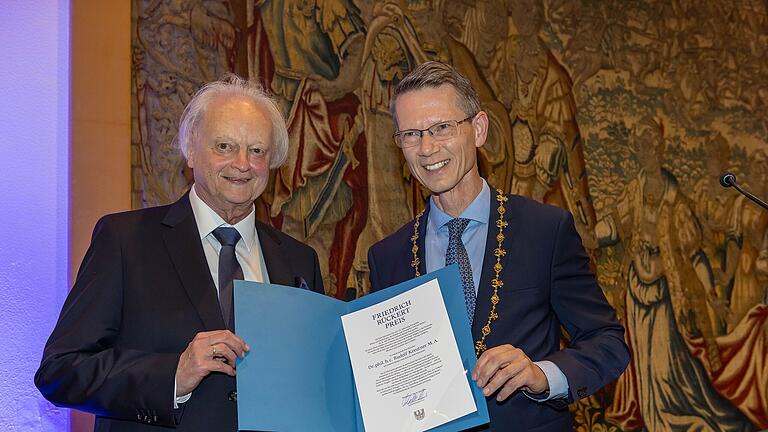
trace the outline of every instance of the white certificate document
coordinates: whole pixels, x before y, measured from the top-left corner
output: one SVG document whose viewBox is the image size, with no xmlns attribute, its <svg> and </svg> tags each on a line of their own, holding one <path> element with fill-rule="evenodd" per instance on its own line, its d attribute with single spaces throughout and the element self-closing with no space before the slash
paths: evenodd
<svg viewBox="0 0 768 432">
<path fill-rule="evenodd" d="M 385 431 L 424 431 L 477 411 L 476 405 L 467 378 L 467 372 L 463 367 L 438 281 L 434 279 L 378 304 L 341 316 L 365 428 L 367 432 Z"/>
</svg>

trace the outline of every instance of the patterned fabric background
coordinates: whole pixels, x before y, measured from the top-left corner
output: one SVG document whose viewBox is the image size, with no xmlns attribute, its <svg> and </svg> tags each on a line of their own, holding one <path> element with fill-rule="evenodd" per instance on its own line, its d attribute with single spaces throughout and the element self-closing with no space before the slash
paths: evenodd
<svg viewBox="0 0 768 432">
<path fill-rule="evenodd" d="M 348 0 L 133 0 L 133 206 L 141 207 L 171 203 L 187 190 L 191 175 L 174 143 L 180 112 L 198 87 L 230 71 L 260 80 L 278 99 L 289 125 L 291 148 L 288 159 L 257 204 L 259 218 L 314 246 L 321 259 L 327 294 L 341 299 L 367 294 L 367 247 L 400 227 L 423 207 L 426 194 L 415 184 L 391 138 L 394 127 L 387 111 L 392 87 L 417 64 L 434 58 L 453 64 L 473 81 L 492 122 L 488 143 L 480 150 L 481 172 L 494 186 L 570 209 L 594 262 L 600 284 L 624 323 L 633 358 L 629 369 L 613 386 L 570 407 L 579 430 L 749 430 L 768 426 L 768 214 L 718 183 L 718 175 L 729 169 L 759 197 L 768 197 L 768 3 L 757 0 L 710 1 L 674 0 L 370 1 Z"/>
</svg>

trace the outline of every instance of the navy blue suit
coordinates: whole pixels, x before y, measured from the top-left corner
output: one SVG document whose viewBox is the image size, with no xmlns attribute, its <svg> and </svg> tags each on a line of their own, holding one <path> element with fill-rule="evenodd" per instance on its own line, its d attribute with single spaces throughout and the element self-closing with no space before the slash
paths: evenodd
<svg viewBox="0 0 768 432">
<path fill-rule="evenodd" d="M 174 427 L 179 431 L 237 431 L 236 390 L 235 378 L 221 373 L 212 373 L 203 379 L 188 401 L 177 410 L 173 409 L 174 378 L 179 356 L 197 333 L 225 328 L 215 288 L 204 253 L 197 225 L 186 194 L 175 204 L 105 216 L 96 225 L 91 243 L 82 263 L 75 283 L 63 307 L 57 324 L 46 345 L 34 382 L 45 397 L 59 406 L 77 408 L 97 415 L 95 431 L 159 431 Z M 323 293 L 323 287 L 317 256 L 312 248 L 258 221 L 256 227 L 270 282 L 290 286 L 300 279 L 316 292 Z"/>
<path fill-rule="evenodd" d="M 492 331 L 485 341 L 488 348 L 510 344 L 523 350 L 533 361 L 548 360 L 556 364 L 566 376 L 569 386 L 569 400 L 537 403 L 518 391 L 504 402 L 497 402 L 494 397 L 487 399 L 491 429 L 499 431 L 572 431 L 571 418 L 566 404 L 588 396 L 619 376 L 629 363 L 629 353 L 624 340 L 624 331 L 589 268 L 589 261 L 574 226 L 571 214 L 557 207 L 541 204 L 521 196 L 509 195 L 505 215 L 507 225 L 503 246 L 507 253 L 502 259 L 503 270 L 501 276 L 504 285 L 499 291 L 500 301 L 496 308 L 500 318 L 492 323 Z M 368 254 L 372 292 L 414 278 L 411 252 L 414 223 L 412 220 L 392 235 L 372 246 Z M 488 233 L 472 331 L 473 339 L 478 340 L 491 308 L 493 269 L 495 262 L 497 206 L 493 193 Z M 420 273 L 425 274 L 424 240 L 429 205 L 419 225 L 419 245 Z M 566 349 L 560 349 L 561 325 L 567 330 L 570 340 Z"/>
</svg>

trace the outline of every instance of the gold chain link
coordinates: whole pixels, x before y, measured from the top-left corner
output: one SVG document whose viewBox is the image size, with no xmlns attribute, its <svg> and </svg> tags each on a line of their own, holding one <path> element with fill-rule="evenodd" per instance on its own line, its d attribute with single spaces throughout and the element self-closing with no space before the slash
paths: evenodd
<svg viewBox="0 0 768 432">
<path fill-rule="evenodd" d="M 505 240 L 504 229 L 509 225 L 504 219 L 504 215 L 506 211 L 504 205 L 508 200 L 501 189 L 497 189 L 497 195 L 496 199 L 498 203 L 497 211 L 499 216 L 495 224 L 499 231 L 496 237 L 497 243 L 497 247 L 493 250 L 496 257 L 496 262 L 493 268 L 496 277 L 490 282 L 493 289 L 493 293 L 491 297 L 491 309 L 486 322 L 481 331 L 481 338 L 475 342 L 476 356 L 478 357 L 488 348 L 485 344 L 485 339 L 491 332 L 491 323 L 500 317 L 496 311 L 500 298 L 498 294 L 499 289 L 503 286 L 500 276 L 503 269 L 501 262 L 502 257 L 506 255 L 506 251 L 503 247 L 503 241 Z M 418 253 L 419 225 L 425 210 L 423 210 L 415 217 L 414 228 L 414 232 L 411 238 L 412 244 L 412 260 L 411 265 L 414 270 L 415 277 L 421 276 L 419 269 L 420 263 Z"/>
</svg>

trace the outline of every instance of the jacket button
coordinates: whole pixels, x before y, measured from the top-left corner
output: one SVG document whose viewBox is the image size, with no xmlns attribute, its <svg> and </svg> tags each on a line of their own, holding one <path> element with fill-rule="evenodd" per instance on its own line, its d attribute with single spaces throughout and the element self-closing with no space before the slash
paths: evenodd
<svg viewBox="0 0 768 432">
<path fill-rule="evenodd" d="M 237 401 L 237 391 L 233 390 L 234 391 L 230 391 L 228 395 L 228 400 L 235 402 Z"/>
</svg>

